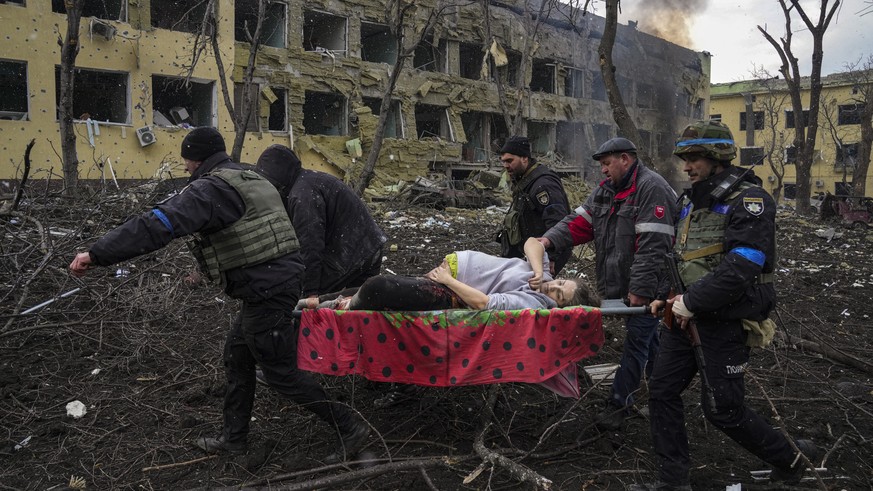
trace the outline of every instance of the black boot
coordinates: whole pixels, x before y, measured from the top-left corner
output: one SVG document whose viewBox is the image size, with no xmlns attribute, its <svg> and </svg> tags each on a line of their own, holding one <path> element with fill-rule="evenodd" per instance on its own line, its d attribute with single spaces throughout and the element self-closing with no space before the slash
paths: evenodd
<svg viewBox="0 0 873 491">
<path fill-rule="evenodd" d="M 340 434 L 336 451 L 325 458 L 324 463 L 329 465 L 349 460 L 355 457 L 358 453 L 366 444 L 370 433 L 370 427 L 365 423 L 356 419 L 350 429 Z"/>
<path fill-rule="evenodd" d="M 245 453 L 247 448 L 246 443 L 230 443 L 226 442 L 223 436 L 218 438 L 204 437 L 200 437 L 194 441 L 194 445 L 209 454 L 226 453 L 230 455 L 240 455 Z"/>
<path fill-rule="evenodd" d="M 783 482 L 787 484 L 796 484 L 800 482 L 807 467 L 806 464 L 802 459 L 798 458 L 793 467 L 783 468 L 774 468 L 771 473 L 770 480 L 774 482 Z M 802 440 L 796 440 L 796 445 L 801 452 L 815 465 L 816 460 L 820 457 L 820 449 L 810 440 Z"/>
</svg>

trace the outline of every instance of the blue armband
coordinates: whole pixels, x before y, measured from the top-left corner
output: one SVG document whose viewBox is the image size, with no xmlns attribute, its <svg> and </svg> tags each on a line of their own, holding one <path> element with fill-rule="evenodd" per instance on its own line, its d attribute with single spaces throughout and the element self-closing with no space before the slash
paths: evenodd
<svg viewBox="0 0 873 491">
<path fill-rule="evenodd" d="M 755 249 L 744 247 L 738 247 L 731 250 L 730 252 L 738 255 L 760 266 L 764 265 L 766 257 L 762 251 Z"/>
<path fill-rule="evenodd" d="M 153 208 L 152 212 L 155 216 L 157 218 L 162 222 L 169 231 L 172 237 L 175 237 L 175 235 L 173 227 L 166 215 L 158 208 Z"/>
</svg>

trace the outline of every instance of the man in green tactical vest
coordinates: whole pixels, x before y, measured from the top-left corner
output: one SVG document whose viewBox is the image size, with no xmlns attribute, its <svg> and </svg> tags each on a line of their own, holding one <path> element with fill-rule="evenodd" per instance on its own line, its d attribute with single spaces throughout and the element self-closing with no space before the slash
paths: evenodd
<svg viewBox="0 0 873 491">
<path fill-rule="evenodd" d="M 811 461 L 819 454 L 817 447 L 809 440 L 792 441 L 744 403 L 744 374 L 749 358 L 750 340 L 756 340 L 755 331 L 765 330 L 776 299 L 773 278 L 776 261 L 775 226 L 776 205 L 753 172 L 731 165 L 738 151 L 729 128 L 719 121 L 700 121 L 687 127 L 676 141 L 674 154 L 682 160 L 692 187 L 686 191 L 677 227 L 674 253 L 681 258 L 678 269 L 686 291 L 669 300 L 675 319 L 674 325 L 662 328 L 659 354 L 649 384 L 650 421 L 653 444 L 658 461 L 659 478 L 654 484 L 634 484 L 630 490 L 691 490 L 690 459 L 682 394 L 702 365 L 710 390 L 702 390 L 702 407 L 706 419 L 742 447 L 773 466 L 771 481 L 793 484 L 799 482 L 808 464 L 798 451 Z M 699 364 L 686 331 L 696 322 L 704 362 Z M 665 304 L 662 300 L 652 303 L 653 313 Z"/>
<path fill-rule="evenodd" d="M 195 441 L 196 446 L 209 453 L 245 453 L 255 393 L 255 364 L 262 368 L 269 385 L 282 395 L 305 407 L 339 432 L 338 447 L 324 462 L 334 463 L 356 454 L 366 442 L 370 429 L 343 405 L 332 402 L 318 382 L 307 373 L 296 368 L 298 324 L 291 316 L 300 294 L 300 279 L 304 270 L 296 235 L 281 198 L 272 184 L 253 171 L 244 169 L 226 154 L 224 139 L 216 129 L 205 127 L 191 130 L 182 143 L 181 155 L 191 176 L 186 187 L 179 193 L 165 200 L 143 215 L 134 217 L 97 240 L 88 251 L 77 254 L 69 267 L 74 276 L 84 276 L 93 266 L 109 266 L 162 248 L 178 237 L 193 236 L 189 244 L 203 274 L 210 280 L 220 285 L 230 297 L 241 300 L 241 308 L 231 325 L 224 348 L 224 361 L 227 383 L 223 412 L 224 418 L 222 435 L 216 438 L 202 437 Z"/>
<path fill-rule="evenodd" d="M 507 140 L 499 151 L 501 162 L 510 178 L 512 193 L 512 201 L 497 238 L 501 245 L 501 256 L 508 258 L 524 258 L 524 244 L 529 237 L 541 237 L 544 232 L 562 220 L 569 212 L 568 200 L 560 178 L 557 174 L 547 167 L 538 163 L 531 155 L 531 146 L 527 137 L 513 136 Z M 572 251 L 571 247 L 564 249 L 551 251 L 549 255 L 554 264 L 549 266 L 553 276 L 558 274 L 568 260 Z"/>
</svg>

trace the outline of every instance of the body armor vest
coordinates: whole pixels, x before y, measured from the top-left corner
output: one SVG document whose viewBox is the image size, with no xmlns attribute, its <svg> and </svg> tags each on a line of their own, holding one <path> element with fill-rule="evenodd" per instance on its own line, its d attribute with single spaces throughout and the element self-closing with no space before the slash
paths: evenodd
<svg viewBox="0 0 873 491">
<path fill-rule="evenodd" d="M 241 218 L 228 227 L 208 235 L 197 234 L 189 245 L 201 269 L 211 281 L 218 281 L 223 287 L 226 283 L 225 272 L 237 268 L 256 265 L 299 250 L 299 243 L 292 225 L 281 199 L 272 184 L 253 171 L 225 169 L 207 174 L 220 178 L 235 189 L 241 197 L 245 205 L 245 213 Z"/>
<path fill-rule="evenodd" d="M 685 286 L 690 285 L 715 269 L 725 256 L 724 246 L 725 216 L 732 207 L 742 191 L 754 186 L 748 182 L 744 182 L 723 201 L 716 204 L 709 208 L 695 210 L 690 202 L 683 207 L 681 216 L 677 228 L 679 236 L 674 248 L 682 258 L 679 268 L 680 276 Z M 773 282 L 773 274 L 760 274 L 759 283 Z"/>
</svg>

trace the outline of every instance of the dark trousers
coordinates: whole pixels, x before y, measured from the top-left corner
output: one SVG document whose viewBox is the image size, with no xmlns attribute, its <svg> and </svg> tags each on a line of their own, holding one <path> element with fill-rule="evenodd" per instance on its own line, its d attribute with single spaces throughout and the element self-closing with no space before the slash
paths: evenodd
<svg viewBox="0 0 873 491">
<path fill-rule="evenodd" d="M 647 377 L 651 375 L 659 343 L 657 332 L 659 322 L 659 318 L 649 315 L 634 315 L 629 317 L 626 323 L 626 333 L 620 366 L 615 375 L 613 382 L 610 399 L 610 404 L 617 407 L 626 407 L 633 404 L 633 393 L 639 388 L 644 370 Z"/>
<path fill-rule="evenodd" d="M 227 383 L 223 412 L 224 416 L 223 437 L 230 443 L 246 443 L 256 389 L 255 366 L 259 364 L 269 385 L 280 394 L 301 405 L 341 432 L 347 432 L 353 427 L 355 419 L 347 408 L 331 402 L 320 384 L 305 371 L 298 370 L 296 359 L 298 324 L 291 316 L 298 296 L 285 291 L 267 300 L 257 302 L 243 301 L 241 310 L 234 320 L 227 337 L 224 352 L 224 361 Z"/>
<path fill-rule="evenodd" d="M 410 311 L 458 308 L 458 298 L 448 287 L 425 278 L 400 276 L 386 276 L 380 275 L 369 278 L 357 291 L 349 308 L 353 310 L 406 310 Z"/>
<path fill-rule="evenodd" d="M 744 404 L 744 373 L 749 357 L 749 348 L 745 346 L 746 335 L 739 320 L 697 323 L 706 362 L 706 372 L 713 391 L 716 406 L 714 411 L 702 396 L 702 403 L 705 417 L 716 427 L 744 448 L 773 466 L 784 468 L 789 467 L 794 457 L 790 444 L 781 432 Z M 653 444 L 659 463 L 659 479 L 667 484 L 678 485 L 689 483 L 690 457 L 681 395 L 698 371 L 694 355 L 688 338 L 678 329 L 661 329 L 660 348 L 649 384 L 650 394 L 650 421 Z"/>
</svg>

